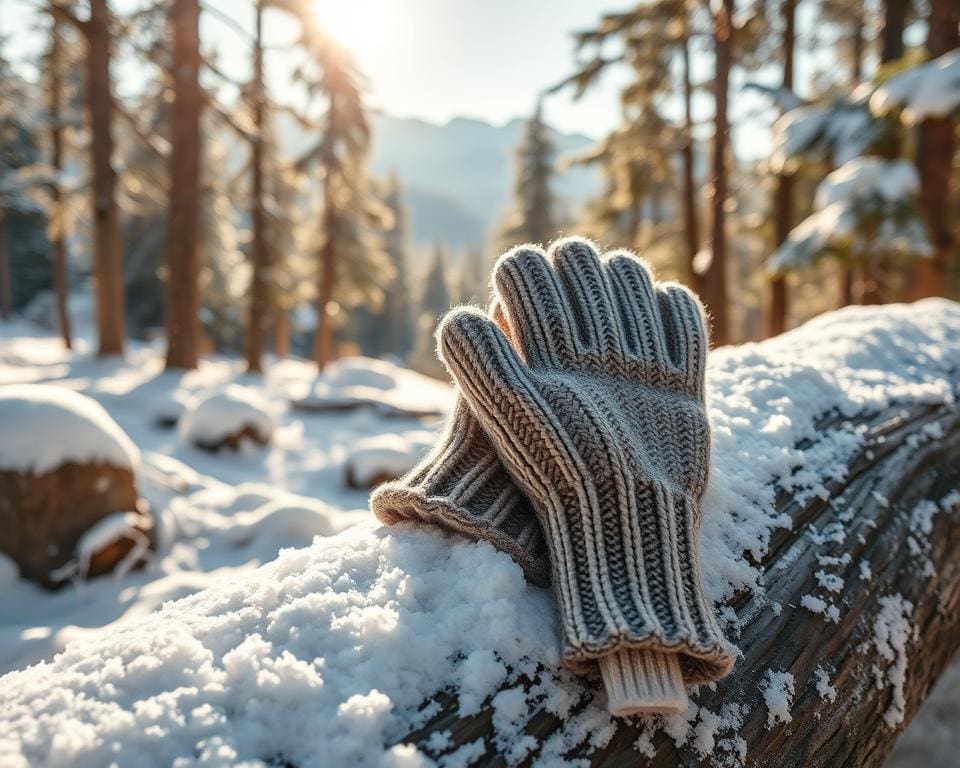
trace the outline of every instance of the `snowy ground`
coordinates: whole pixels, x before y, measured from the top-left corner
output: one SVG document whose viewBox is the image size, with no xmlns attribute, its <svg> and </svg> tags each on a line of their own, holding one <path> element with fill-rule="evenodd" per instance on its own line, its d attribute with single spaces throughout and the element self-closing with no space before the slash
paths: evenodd
<svg viewBox="0 0 960 768">
<path fill-rule="evenodd" d="M 206 359 L 199 370 L 183 376 L 164 374 L 161 346 L 131 343 L 124 361 L 101 361 L 90 355 L 90 340 L 79 339 L 74 354 L 63 351 L 60 341 L 26 322 L 0 323 L 0 384 L 50 382 L 91 396 L 101 404 L 133 440 L 142 455 L 136 481 L 159 523 L 161 549 L 148 568 L 118 580 L 107 577 L 51 594 L 15 577 L 12 564 L 0 554 L 0 674 L 51 657 L 72 639 L 89 635 L 102 626 L 154 612 L 165 601 L 182 597 L 276 558 L 281 547 L 309 545 L 314 535 L 329 535 L 371 517 L 367 507 L 367 491 L 350 489 L 345 482 L 346 465 L 365 440 L 392 440 L 391 469 L 403 463 L 402 448 L 409 445 L 412 460 L 424 444 L 424 431 L 438 428 L 439 420 L 385 418 L 366 408 L 347 413 L 315 414 L 292 410 L 287 404 L 317 389 L 313 364 L 291 360 L 270 366 L 262 382 L 243 375 L 241 362 L 233 359 Z M 277 424 L 270 447 L 212 454 L 192 446 L 183 431 L 156 423 L 210 393 L 228 392 L 231 385 L 249 387 L 272 412 Z M 379 382 L 380 392 L 396 397 L 400 391 L 407 403 L 445 410 L 452 396 L 447 386 L 384 362 L 363 361 L 354 368 L 373 369 L 365 376 L 351 370 L 350 381 Z M 376 464 L 379 457 L 366 452 L 355 458 Z M 366 473 L 375 473 L 376 466 L 361 467 Z"/>
<path fill-rule="evenodd" d="M 555 765 L 571 743 L 604 744 L 616 726 L 600 703 L 569 716 L 580 685 L 558 669 L 550 594 L 526 583 L 517 565 L 490 546 L 449 538 L 415 526 L 386 530 L 371 522 L 364 491 L 348 489 L 343 478 L 353 447 L 367 445 L 366 459 L 380 456 L 384 435 L 409 433 L 399 444 L 421 447 L 428 421 L 392 418 L 372 410 L 319 414 L 289 409 L 289 400 L 337 396 L 449 407 L 451 392 L 444 386 L 382 363 L 352 366 L 317 387 L 311 366 L 293 361 L 271 366 L 263 383 L 243 377 L 237 360 L 214 359 L 186 377 L 164 376 L 159 348 L 133 344 L 124 362 L 97 362 L 82 344 L 73 356 L 27 325 L 0 325 L 0 383 L 49 381 L 81 391 L 97 399 L 132 437 L 143 457 L 137 479 L 161 526 L 161 551 L 148 569 L 117 580 L 106 577 L 50 595 L 21 581 L 0 563 L 0 671 L 18 669 L 65 649 L 54 661 L 11 674 L 0 681 L 0 764 L 89 765 L 202 765 L 255 764 L 418 766 L 431 764 L 411 747 L 383 748 L 432 715 L 417 705 L 440 687 L 453 685 L 465 715 L 506 682 L 494 705 L 493 727 L 498 745 L 511 761 L 520 761 L 533 747 L 522 731 L 527 718 L 542 706 L 568 720 L 558 737 L 539 747 L 540 765 Z M 712 356 L 708 382 L 715 455 L 705 504 L 703 559 L 708 591 L 719 605 L 737 590 L 764 588 L 748 551 L 761 559 L 774 529 L 792 524 L 772 510 L 777 485 L 800 496 L 820 494 L 827 478 L 841 475 L 862 438 L 853 426 L 819 432 L 815 417 L 831 406 L 850 416 L 897 401 L 953 402 L 960 359 L 960 306 L 939 300 L 908 307 L 848 309 L 765 345 L 722 350 Z M 157 428 L 155 418 L 229 385 L 252 387 L 274 412 L 273 445 L 232 454 L 210 454 L 193 447 L 174 430 Z M 677 741 L 731 765 L 742 759 L 737 733 L 743 714 L 736 705 L 715 714 L 694 704 L 688 714 L 659 724 Z M 788 724 L 794 680 L 775 672 L 764 694 L 772 728 Z M 877 636 L 910 669 L 890 630 L 907 620 L 891 595 L 896 613 Z M 547 668 L 531 693 L 509 682 L 541 665 Z M 476 743 L 444 754 L 441 765 L 468 765 Z M 444 753 L 443 734 L 437 734 L 434 752 Z M 828 675 L 816 687 L 829 697 Z M 650 743 L 641 738 L 635 748 L 644 755 Z"/>
</svg>

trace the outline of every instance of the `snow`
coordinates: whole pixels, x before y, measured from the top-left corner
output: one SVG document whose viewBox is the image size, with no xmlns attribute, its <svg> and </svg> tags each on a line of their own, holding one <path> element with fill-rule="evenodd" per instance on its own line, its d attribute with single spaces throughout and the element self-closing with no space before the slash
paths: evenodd
<svg viewBox="0 0 960 768">
<path fill-rule="evenodd" d="M 149 540 L 144 531 L 150 530 L 153 525 L 151 518 L 134 511 L 113 513 L 101 519 L 83 533 L 76 545 L 75 558 L 57 570 L 54 580 L 58 581 L 76 575 L 82 580 L 86 579 L 92 557 L 112 544 L 125 538 L 130 539 L 135 545 L 114 570 L 114 578 L 121 578 L 146 554 L 149 546 Z"/>
<path fill-rule="evenodd" d="M 928 118 L 948 116 L 960 106 L 960 51 L 955 50 L 929 61 L 910 68 L 893 76 L 879 86 L 870 99 L 870 110 L 878 116 L 901 110 L 901 119 L 907 125 L 916 125 Z"/>
<path fill-rule="evenodd" d="M 398 478 L 413 468 L 425 452 L 437 439 L 437 433 L 423 430 L 415 430 L 404 433 L 375 436 L 358 441 L 356 447 L 351 451 L 346 463 L 348 476 L 359 487 L 368 487 L 379 478 Z"/>
<path fill-rule="evenodd" d="M 830 605 L 823 600 L 815 596 L 807 594 L 803 596 L 800 601 L 802 607 L 814 613 L 821 614 L 829 621 L 833 623 L 838 623 L 839 619 L 839 611 L 836 606 Z"/>
<path fill-rule="evenodd" d="M 247 428 L 251 428 L 264 440 L 269 440 L 275 428 L 274 408 L 252 388 L 231 384 L 221 392 L 215 392 L 204 397 L 187 409 L 180 420 L 180 434 L 184 440 L 194 444 L 214 444 Z"/>
<path fill-rule="evenodd" d="M 0 463 L 0 470 L 42 474 L 53 470 L 65 463 L 102 463 L 133 470 L 139 464 L 139 453 L 135 445 L 103 407 L 89 397 L 62 387 L 42 384 L 20 384 L 0 387 Z"/>
<path fill-rule="evenodd" d="M 608 744 L 617 726 L 593 689 L 559 668 L 551 595 L 528 584 L 511 558 L 489 547 L 414 524 L 382 529 L 370 521 L 365 494 L 345 487 L 342 474 L 352 448 L 366 438 L 423 429 L 422 422 L 384 417 L 377 409 L 321 414 L 279 408 L 273 442 L 263 450 L 226 457 L 205 454 L 155 426 L 151 405 L 159 387 L 162 349 L 133 344 L 123 364 L 56 354 L 37 343 L 43 359 L 30 362 L 28 344 L 0 337 L 0 374 L 38 381 L 48 377 L 96 397 L 143 451 L 137 480 L 156 517 L 158 550 L 146 569 L 49 594 L 15 578 L 0 603 L 0 670 L 13 670 L 0 681 L 0 762 L 7 764 L 132 764 L 288 762 L 298 765 L 426 765 L 427 756 L 406 745 L 391 747 L 438 711 L 419 704 L 447 688 L 463 712 L 489 705 L 496 749 L 519 756 L 530 754 L 525 728 L 543 708 L 564 722 L 536 753 L 540 765 L 556 765 L 571 746 Z M 773 506 L 781 490 L 805 499 L 820 494 L 828 479 L 842 477 L 867 438 L 851 421 L 824 429 L 817 417 L 830 409 L 849 419 L 899 403 L 952 403 L 960 351 L 960 306 L 942 299 L 905 306 L 847 308 L 765 343 L 718 350 L 711 354 L 707 390 L 713 437 L 712 472 L 704 501 L 701 556 L 707 591 L 731 623 L 737 618 L 726 602 L 737 596 L 765 594 L 761 563 L 775 531 L 795 524 Z M 688 714 L 649 723 L 719 762 L 745 763 L 746 746 L 738 732 L 747 713 L 734 701 L 715 713 L 698 705 L 696 692 Z M 885 605 L 875 631 L 882 678 L 893 690 L 906 673 L 904 617 Z M 187 396 L 201 398 L 245 379 L 239 362 L 216 357 L 176 384 Z M 311 366 L 296 360 L 275 365 L 256 390 L 269 403 L 316 386 Z M 770 670 L 763 689 L 771 728 L 788 723 L 794 685 L 789 673 Z M 437 739 L 433 759 L 443 765 L 469 764 L 487 749 L 483 741 L 455 749 Z M 843 541 L 841 525 L 816 532 L 825 541 Z M 413 374 L 394 390 L 423 383 Z"/>
<path fill-rule="evenodd" d="M 837 697 L 837 693 L 836 689 L 830 682 L 830 676 L 829 672 L 821 667 L 817 667 L 814 671 L 816 689 L 820 697 L 828 703 L 833 703 Z"/>
<path fill-rule="evenodd" d="M 793 675 L 787 672 L 768 670 L 761 690 L 768 711 L 767 728 L 770 729 L 779 723 L 788 723 L 792 721 L 792 716 L 790 712 L 795 691 L 795 685 Z"/>
<path fill-rule="evenodd" d="M 930 256 L 932 247 L 916 205 L 920 179 L 913 164 L 904 160 L 889 160 L 868 156 L 852 159 L 829 174 L 818 186 L 814 201 L 813 213 L 791 231 L 786 241 L 772 255 L 768 264 L 774 272 L 811 266 L 821 255 L 832 253 L 856 257 L 875 256 L 881 251 L 900 256 Z M 863 225 L 868 221 L 879 222 L 874 233 Z"/>
<path fill-rule="evenodd" d="M 841 166 L 863 154 L 879 136 L 882 129 L 871 115 L 864 100 L 854 99 L 850 100 L 840 100 L 824 106 L 814 105 L 803 105 L 790 110 L 781 115 L 773 125 L 773 150 L 770 162 L 773 173 L 793 173 L 798 169 L 800 158 L 824 159 L 834 166 Z"/>
<path fill-rule="evenodd" d="M 884 597 L 880 598 L 881 610 L 874 623 L 874 643 L 878 655 L 886 664 L 886 670 L 882 670 L 879 665 L 875 665 L 874 670 L 877 688 L 883 689 L 887 684 L 891 689 L 891 702 L 883 717 L 884 722 L 888 728 L 894 728 L 903 722 L 905 714 L 905 688 L 908 665 L 907 648 L 912 632 L 910 621 L 914 606 L 899 594 Z"/>
</svg>

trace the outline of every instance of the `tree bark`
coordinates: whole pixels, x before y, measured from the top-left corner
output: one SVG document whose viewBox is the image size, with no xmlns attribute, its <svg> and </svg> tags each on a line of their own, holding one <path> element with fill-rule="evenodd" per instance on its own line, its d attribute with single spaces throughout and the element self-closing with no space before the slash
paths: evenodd
<svg viewBox="0 0 960 768">
<path fill-rule="evenodd" d="M 924 120 L 919 129 L 916 162 L 921 180 L 920 201 L 933 242 L 934 252 L 931 259 L 918 259 L 913 274 L 910 298 L 915 299 L 944 294 L 950 262 L 956 257 L 953 233 L 950 223 L 950 182 L 955 150 L 954 121 L 948 116 Z M 960 9 L 955 0 L 931 0 L 926 47 L 930 58 L 936 58 L 960 46 Z"/>
<path fill-rule="evenodd" d="M 793 174 L 782 173 L 778 175 L 774 202 L 776 247 L 785 242 L 793 226 Z M 785 331 L 788 311 L 788 296 L 785 276 L 773 277 L 769 282 L 768 306 L 765 315 L 765 337 L 776 336 Z M 796 0 L 784 0 L 782 10 L 784 24 L 783 45 L 783 73 L 782 84 L 784 89 L 792 90 L 794 85 L 794 65 Z"/>
<path fill-rule="evenodd" d="M 883 7 L 883 22 L 880 34 L 881 49 L 880 54 L 881 65 L 901 58 L 904 54 L 903 34 L 906 23 L 906 14 L 911 0 L 884 0 Z"/>
<path fill-rule="evenodd" d="M 63 169 L 64 142 L 62 108 L 63 95 L 62 68 L 62 42 L 58 20 L 53 18 L 51 24 L 51 45 L 49 59 L 50 136 L 52 152 L 51 163 L 56 175 L 51 189 L 53 226 L 50 233 L 53 259 L 53 281 L 56 299 L 58 327 L 66 349 L 72 349 L 72 335 L 68 305 L 67 251 L 65 233 L 65 213 L 60 178 Z"/>
<path fill-rule="evenodd" d="M 258 373 L 262 371 L 263 343 L 270 312 L 270 292 L 268 282 L 269 257 L 266 242 L 266 215 L 264 205 L 264 176 L 265 100 L 263 66 L 263 44 L 262 33 L 264 0 L 256 0 L 255 40 L 253 52 L 253 121 L 255 128 L 252 149 L 252 178 L 251 245 L 252 275 L 251 294 L 246 342 L 247 372 Z"/>
<path fill-rule="evenodd" d="M 684 127 L 682 154 L 682 163 L 683 183 L 682 194 L 685 237 L 687 256 L 686 271 L 690 286 L 699 293 L 703 291 L 700 278 L 694 268 L 694 260 L 700 248 L 700 239 L 697 210 L 695 182 L 693 121 L 692 112 L 692 83 L 690 66 L 688 20 L 684 15 L 684 34 L 681 47 L 683 79 Z"/>
<path fill-rule="evenodd" d="M 590 765 L 667 767 L 721 764 L 791 768 L 879 767 L 931 687 L 960 648 L 960 564 L 955 555 L 960 543 L 960 526 L 949 510 L 933 517 L 933 530 L 924 536 L 931 549 L 919 557 L 910 542 L 918 535 L 909 513 L 924 501 L 940 501 L 960 483 L 960 405 L 922 405 L 913 401 L 856 418 L 868 436 L 844 479 L 829 482 L 826 497 L 800 502 L 782 491 L 776 508 L 791 519 L 791 530 L 778 529 L 762 563 L 766 591 L 757 590 L 733 604 L 743 633 L 736 640 L 744 655 L 731 676 L 695 694 L 696 705 L 715 714 L 731 703 L 739 705 L 742 721 L 734 734 L 720 732 L 711 755 L 699 756 L 691 739 L 679 747 L 661 729 L 651 738 L 655 757 L 642 759 L 634 746 L 648 724 L 640 719 L 621 720 L 605 745 L 591 751 L 586 743 L 591 733 L 581 733 L 582 742 L 569 744 L 568 759 L 583 757 Z M 491 701 L 487 700 L 477 715 L 459 717 L 457 697 L 444 692 L 434 698 L 440 710 L 420 729 L 397 741 L 415 744 L 431 758 L 481 738 L 485 752 L 473 766 L 506 766 L 493 738 Z M 884 601 L 896 596 L 912 605 L 908 621 L 913 633 L 907 643 L 902 722 L 890 724 L 884 717 L 893 710 L 896 686 L 885 675 L 880 686 L 874 667 L 887 676 L 893 665 L 876 649 L 876 626 Z M 768 670 L 789 672 L 796 682 L 789 723 L 768 727 L 768 710 L 762 694 Z M 825 557 L 838 559 L 829 567 L 844 581 L 840 593 L 831 596 L 843 609 L 836 623 L 801 607 L 803 597 L 824 589 L 816 577 Z M 547 738 L 562 731 L 565 723 L 542 709 L 523 728 L 537 743 L 522 765 L 530 765 Z M 721 750 L 720 736 L 742 737 L 745 761 Z M 836 698 L 826 698 L 817 690 L 817 669 L 827 673 Z M 448 730 L 451 745 L 441 750 L 427 744 L 432 734 Z M 574 708 L 573 716 L 594 698 L 605 696 L 596 684 Z M 821 434 L 845 419 L 838 414 L 824 415 Z M 825 535 L 832 527 L 846 532 L 842 542 Z M 796 608 L 779 612 L 770 608 L 775 603 Z M 926 437 L 933 428 L 943 435 L 934 440 Z M 869 578 L 860 570 L 860 563 L 869 563 Z"/>
<path fill-rule="evenodd" d="M 286 359 L 289 355 L 289 345 L 290 325 L 289 314 L 283 307 L 277 306 L 274 311 L 274 350 L 275 356 L 279 359 Z"/>
<path fill-rule="evenodd" d="M 728 304 L 726 268 L 728 243 L 727 239 L 725 206 L 729 192 L 728 168 L 726 158 L 729 142 L 728 100 L 730 71 L 732 66 L 734 0 L 722 0 L 714 16 L 715 78 L 714 85 L 715 107 L 715 129 L 713 141 L 711 180 L 711 191 L 710 262 L 700 273 L 701 296 L 712 320 L 711 340 L 714 346 L 721 346 L 730 342 L 728 323 Z"/>
<path fill-rule="evenodd" d="M 852 35 L 852 55 L 850 79 L 850 90 L 856 89 L 862 78 L 862 71 L 865 45 L 864 34 L 864 21 L 862 9 L 856 9 Z M 847 306 L 853 302 L 853 289 L 854 277 L 852 265 L 841 262 L 839 275 L 840 281 L 838 293 L 838 307 Z"/>
<path fill-rule="evenodd" d="M 166 369 L 194 369 L 198 364 L 199 314 L 200 303 L 199 286 L 200 134 L 201 92 L 198 79 L 200 66 L 199 33 L 199 0 L 174 0 L 170 20 L 173 37 L 173 63 L 174 98 L 171 111 L 170 187 L 168 202 L 167 263 L 168 269 L 166 300 L 167 340 Z"/>
<path fill-rule="evenodd" d="M 320 255 L 320 264 L 316 311 L 317 317 L 317 325 L 314 337 L 314 359 L 321 372 L 333 358 L 333 298 L 335 294 L 336 272 L 336 247 L 334 234 L 336 226 L 336 213 L 334 197 L 334 188 L 330 166 L 327 165 L 324 187 L 324 240 Z"/>
<path fill-rule="evenodd" d="M 111 17 L 106 0 L 90 0 L 90 16 L 84 27 L 88 49 L 86 91 L 91 130 L 91 159 L 93 172 L 92 199 L 95 236 L 94 266 L 96 285 L 96 313 L 99 337 L 98 352 L 99 356 L 122 355 L 125 335 L 125 303 L 119 213 L 115 197 L 116 174 L 112 165 L 113 144 L 112 121 L 114 106 L 110 76 L 111 43 L 110 22 Z"/>
</svg>

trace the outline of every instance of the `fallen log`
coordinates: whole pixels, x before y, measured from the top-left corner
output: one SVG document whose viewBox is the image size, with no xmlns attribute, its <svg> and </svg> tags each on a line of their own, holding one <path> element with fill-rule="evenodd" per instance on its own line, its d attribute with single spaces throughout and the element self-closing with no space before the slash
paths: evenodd
<svg viewBox="0 0 960 768">
<path fill-rule="evenodd" d="M 592 746 L 588 734 L 563 754 L 564 759 L 586 758 L 591 765 L 661 767 L 705 763 L 792 766 L 881 766 L 904 725 L 908 723 L 935 681 L 960 649 L 960 523 L 960 406 L 897 405 L 857 419 L 869 430 L 844 479 L 829 483 L 829 494 L 800 504 L 786 491 L 779 494 L 776 508 L 791 518 L 792 526 L 777 533 L 761 563 L 766 591 L 742 595 L 733 604 L 742 633 L 733 637 L 744 653 L 733 674 L 710 690 L 698 690 L 686 726 L 645 717 L 621 722 L 603 748 Z M 436 760 L 480 739 L 485 747 L 472 765 L 504 766 L 511 764 L 498 748 L 491 725 L 494 713 L 491 696 L 477 714 L 459 718 L 456 696 L 439 697 L 440 711 L 426 724 L 402 738 Z M 542 710 L 532 715 L 524 731 L 540 744 L 563 731 L 564 721 Z M 764 702 L 771 672 L 791 675 L 790 701 L 779 715 Z M 599 685 L 588 688 L 574 712 L 604 704 Z M 430 750 L 431 738 L 440 731 L 452 736 L 443 751 Z M 535 763 L 537 755 L 533 749 L 521 764 Z M 824 428 L 839 419 L 833 414 L 822 420 Z M 909 658 L 909 668 L 897 673 L 897 665 Z"/>
<path fill-rule="evenodd" d="M 559 668 L 550 592 L 526 584 L 517 565 L 492 548 L 414 524 L 384 529 L 363 524 L 280 557 L 254 572 L 235 574 L 208 591 L 167 605 L 157 613 L 68 646 L 53 662 L 0 678 L 0 763 L 153 764 L 254 761 L 287 766 L 563 765 L 878 766 L 960 644 L 960 420 L 960 306 L 939 300 L 908 306 L 850 308 L 766 343 L 715 352 L 710 362 L 708 397 L 714 447 L 700 544 L 706 589 L 742 656 L 729 678 L 694 692 L 686 715 L 618 720 L 609 717 L 599 680 L 575 677 Z"/>
</svg>

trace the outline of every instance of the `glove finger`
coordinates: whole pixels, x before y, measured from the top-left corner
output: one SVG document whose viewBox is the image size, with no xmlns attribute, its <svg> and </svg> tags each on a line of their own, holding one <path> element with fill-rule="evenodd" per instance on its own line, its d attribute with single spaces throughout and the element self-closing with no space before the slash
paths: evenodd
<svg viewBox="0 0 960 768">
<path fill-rule="evenodd" d="M 495 266 L 493 280 L 496 292 L 496 299 L 506 314 L 508 334 L 517 345 L 530 366 L 563 367 L 576 359 L 572 324 L 563 296 L 563 291 L 556 274 L 551 268 L 542 250 L 532 246 L 518 246 L 502 256 Z"/>
<path fill-rule="evenodd" d="M 624 354 L 625 348 L 615 306 L 615 300 L 599 256 L 590 242 L 581 238 L 567 238 L 556 243 L 550 250 L 554 267 L 564 286 L 575 318 L 579 337 L 586 350 L 599 354 Z"/>
<path fill-rule="evenodd" d="M 644 260 L 624 251 L 609 255 L 606 264 L 615 297 L 618 315 L 628 354 L 648 362 L 666 362 L 668 358 L 663 337 L 663 329 L 650 269 Z"/>
<path fill-rule="evenodd" d="M 702 384 L 709 341 L 704 310 L 699 300 L 688 288 L 676 282 L 665 282 L 656 286 L 661 318 L 664 325 L 664 337 L 670 361 L 676 370 L 688 378 L 691 383 L 698 387 Z"/>
</svg>

